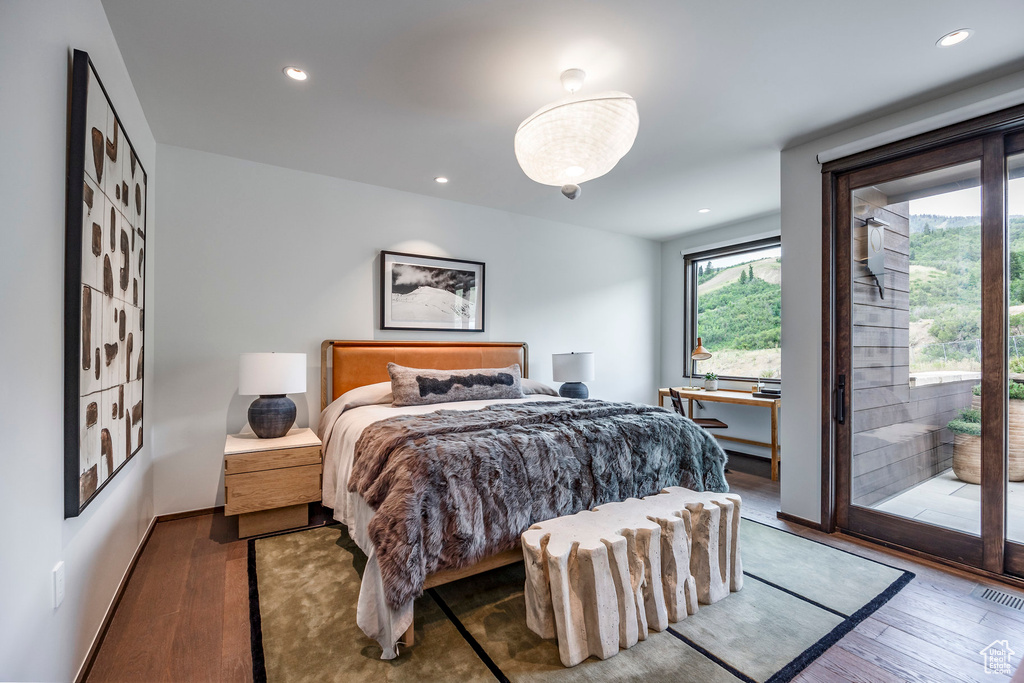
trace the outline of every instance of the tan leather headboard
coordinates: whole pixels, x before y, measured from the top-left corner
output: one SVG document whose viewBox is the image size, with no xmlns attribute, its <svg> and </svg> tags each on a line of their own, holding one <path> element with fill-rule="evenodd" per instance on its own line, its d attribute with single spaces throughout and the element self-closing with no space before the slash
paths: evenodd
<svg viewBox="0 0 1024 683">
<path fill-rule="evenodd" d="M 522 342 L 442 342 L 420 341 L 355 341 L 325 340 L 321 347 L 321 410 L 345 392 L 357 387 L 390 380 L 386 365 L 391 361 L 406 367 L 440 369 L 465 369 L 505 367 L 515 363 L 520 364 L 523 377 L 528 377 L 528 346 Z M 330 394 L 327 385 L 329 356 L 332 364 Z"/>
</svg>

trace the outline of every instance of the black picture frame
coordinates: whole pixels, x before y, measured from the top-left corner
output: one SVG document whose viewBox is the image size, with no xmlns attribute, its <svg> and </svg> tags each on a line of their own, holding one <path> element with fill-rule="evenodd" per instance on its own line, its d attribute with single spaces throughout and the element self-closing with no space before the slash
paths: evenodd
<svg viewBox="0 0 1024 683">
<path fill-rule="evenodd" d="M 379 324 L 381 330 L 405 330 L 483 332 L 485 309 L 485 262 L 388 251 L 382 250 L 380 256 Z"/>
<path fill-rule="evenodd" d="M 64 367 L 64 518 L 77 517 L 143 446 L 145 262 L 148 177 L 87 52 L 73 50 L 69 111 L 65 230 Z"/>
</svg>

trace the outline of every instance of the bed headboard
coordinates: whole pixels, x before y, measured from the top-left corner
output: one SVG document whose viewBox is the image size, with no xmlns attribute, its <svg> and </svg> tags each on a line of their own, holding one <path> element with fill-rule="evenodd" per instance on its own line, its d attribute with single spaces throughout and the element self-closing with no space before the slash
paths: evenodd
<svg viewBox="0 0 1024 683">
<path fill-rule="evenodd" d="M 408 367 L 448 370 L 504 367 L 516 363 L 520 365 L 523 377 L 528 377 L 528 347 L 525 342 L 365 341 L 325 340 L 321 346 L 321 409 L 350 389 L 369 384 L 391 380 L 386 366 L 390 361 Z M 328 360 L 331 364 L 331 388 L 328 392 Z"/>
</svg>

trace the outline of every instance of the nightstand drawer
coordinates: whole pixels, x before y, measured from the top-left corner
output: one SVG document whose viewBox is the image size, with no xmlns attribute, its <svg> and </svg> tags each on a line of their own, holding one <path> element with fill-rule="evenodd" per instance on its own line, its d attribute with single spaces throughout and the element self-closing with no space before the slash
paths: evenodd
<svg viewBox="0 0 1024 683">
<path fill-rule="evenodd" d="M 230 475 L 289 467 L 316 464 L 320 463 L 320 446 L 306 446 L 308 447 L 289 448 L 232 454 L 225 456 L 225 474 Z"/>
<path fill-rule="evenodd" d="M 321 468 L 318 455 L 316 464 L 262 471 L 225 475 L 225 515 L 232 515 L 276 508 L 321 500 Z"/>
</svg>

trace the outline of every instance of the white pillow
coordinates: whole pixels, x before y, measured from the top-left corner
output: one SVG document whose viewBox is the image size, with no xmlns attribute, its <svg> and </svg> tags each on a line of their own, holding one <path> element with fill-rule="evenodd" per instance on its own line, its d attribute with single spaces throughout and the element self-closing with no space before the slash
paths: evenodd
<svg viewBox="0 0 1024 683">
<path fill-rule="evenodd" d="M 347 391 L 336 400 L 346 404 L 346 409 L 377 404 L 389 404 L 393 402 L 391 382 L 386 381 L 355 388 Z"/>
<path fill-rule="evenodd" d="M 557 391 L 551 387 L 537 380 L 526 378 L 521 379 L 523 395 L 539 394 L 555 396 L 559 395 Z"/>
<path fill-rule="evenodd" d="M 380 382 L 374 384 L 361 386 L 346 392 L 330 404 L 321 414 L 317 432 L 320 439 L 325 442 L 330 431 L 340 415 L 347 410 L 359 407 L 378 404 L 392 404 L 391 382 Z"/>
</svg>

